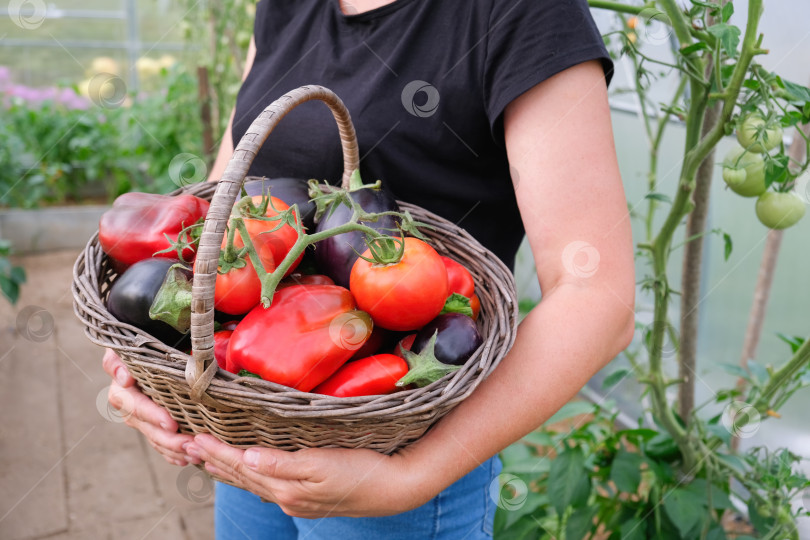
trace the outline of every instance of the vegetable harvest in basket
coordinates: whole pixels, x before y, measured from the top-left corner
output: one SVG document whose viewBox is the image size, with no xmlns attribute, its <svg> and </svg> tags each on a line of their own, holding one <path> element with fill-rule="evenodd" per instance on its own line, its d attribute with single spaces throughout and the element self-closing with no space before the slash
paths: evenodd
<svg viewBox="0 0 810 540">
<path fill-rule="evenodd" d="M 241 376 L 257 377 L 301 391 L 339 397 L 385 394 L 409 387 L 423 387 L 460 368 L 483 343 L 476 322 L 480 305 L 472 275 L 462 264 L 437 252 L 418 231 L 422 225 L 401 209 L 379 182 L 365 186 L 356 170 L 348 189 L 319 185 L 317 181 L 286 179 L 275 192 L 272 180 L 246 185 L 229 218 L 220 253 L 214 295 L 217 320 L 228 321 L 214 333 L 214 354 L 220 368 Z M 114 269 L 126 268 L 112 283 L 106 305 L 114 316 L 175 347 L 189 330 L 193 262 L 208 202 L 192 195 L 167 196 L 130 193 L 121 196 L 100 221 L 99 236 Z M 300 218 L 300 208 L 306 208 L 306 218 Z M 294 273 L 299 264 L 307 273 Z"/>
</svg>

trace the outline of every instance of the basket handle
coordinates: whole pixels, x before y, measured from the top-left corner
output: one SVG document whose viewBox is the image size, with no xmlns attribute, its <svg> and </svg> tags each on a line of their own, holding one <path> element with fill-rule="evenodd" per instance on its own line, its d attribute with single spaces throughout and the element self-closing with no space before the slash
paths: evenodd
<svg viewBox="0 0 810 540">
<path fill-rule="evenodd" d="M 230 409 L 209 396 L 206 391 L 218 368 L 213 352 L 214 314 L 214 290 L 222 239 L 232 210 L 249 168 L 261 146 L 281 119 L 296 106 L 311 100 L 321 100 L 329 107 L 338 126 L 343 151 L 344 167 L 342 181 L 343 187 L 348 187 L 351 174 L 359 165 L 359 153 L 355 130 L 347 108 L 336 94 L 324 87 L 313 85 L 299 87 L 282 96 L 269 105 L 252 123 L 238 144 L 227 166 L 212 198 L 198 246 L 194 268 L 191 311 L 191 336 L 193 356 L 187 361 L 185 376 L 191 390 L 191 399 L 205 405 L 223 409 Z"/>
</svg>

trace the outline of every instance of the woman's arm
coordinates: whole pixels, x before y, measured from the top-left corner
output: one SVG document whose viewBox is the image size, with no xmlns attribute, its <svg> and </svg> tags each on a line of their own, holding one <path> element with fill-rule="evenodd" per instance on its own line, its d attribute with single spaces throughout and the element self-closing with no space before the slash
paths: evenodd
<svg viewBox="0 0 810 540">
<path fill-rule="evenodd" d="M 393 514 L 417 507 L 500 450 L 537 428 L 580 390 L 587 380 L 629 344 L 634 330 L 634 267 L 630 223 L 615 154 L 604 74 L 597 62 L 588 62 L 563 71 L 540 84 L 511 103 L 505 112 L 505 136 L 510 163 L 517 172 L 516 192 L 543 293 L 543 300 L 522 322 L 513 349 L 477 390 L 433 427 L 422 439 L 390 457 L 369 450 L 313 449 L 290 452 L 265 449 L 236 450 L 205 435 L 198 435 L 188 452 L 203 459 L 210 471 L 280 504 L 286 513 L 307 518 L 331 515 L 364 516 Z"/>
</svg>

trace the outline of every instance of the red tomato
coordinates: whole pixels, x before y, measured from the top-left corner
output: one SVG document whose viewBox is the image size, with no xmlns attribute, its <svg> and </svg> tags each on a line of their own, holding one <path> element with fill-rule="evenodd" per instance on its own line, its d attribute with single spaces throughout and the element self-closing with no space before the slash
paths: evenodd
<svg viewBox="0 0 810 540">
<path fill-rule="evenodd" d="M 480 300 L 477 294 L 473 294 L 470 300 L 470 306 L 472 310 L 473 314 L 472 316 L 473 320 L 477 320 L 480 312 Z"/>
<path fill-rule="evenodd" d="M 370 314 L 375 324 L 387 329 L 404 331 L 418 329 L 437 316 L 443 308 L 448 295 L 447 271 L 441 257 L 430 245 L 416 238 L 406 237 L 404 241 L 404 254 L 398 263 L 382 265 L 371 263 L 361 258 L 356 261 L 350 274 L 350 288 L 360 309 Z M 366 250 L 364 257 L 370 257 L 370 250 Z"/>
<path fill-rule="evenodd" d="M 258 219 L 244 218 L 245 226 L 252 241 L 263 266 L 268 273 L 273 271 L 284 259 L 298 238 L 296 230 L 291 226 L 286 224 L 276 230 L 279 225 L 280 221 L 266 221 Z M 272 218 L 290 207 L 287 204 L 275 197 L 271 197 L 265 215 Z M 234 248 L 239 249 L 245 246 L 241 235 L 237 232 L 234 236 Z M 302 258 L 303 253 L 291 266 L 285 275 L 292 273 Z M 262 203 L 262 196 L 251 197 L 255 206 Z M 227 246 L 227 234 L 223 237 L 222 248 Z"/>
<path fill-rule="evenodd" d="M 446 256 L 440 256 L 447 270 L 449 291 L 448 295 L 454 293 L 460 294 L 470 299 L 474 293 L 475 287 L 474 281 L 470 272 L 462 265 L 456 261 Z"/>
<path fill-rule="evenodd" d="M 379 354 L 356 360 L 344 365 L 326 380 L 312 390 L 312 393 L 341 397 L 348 397 L 385 394 L 392 393 L 399 389 L 396 385 L 397 381 L 407 374 L 409 368 L 407 362 L 402 358 L 389 354 Z"/>
<path fill-rule="evenodd" d="M 232 315 L 238 315 L 246 313 L 260 302 L 261 294 L 261 283 L 249 259 L 245 259 L 246 265 L 241 268 L 233 268 L 225 274 L 217 274 L 215 286 L 214 303 L 216 310 Z"/>
<path fill-rule="evenodd" d="M 394 354 L 399 357 L 404 358 L 404 356 L 401 351 L 401 348 L 410 351 L 412 347 L 415 340 L 417 334 L 409 334 L 400 340 L 397 344 L 394 349 Z"/>
<path fill-rule="evenodd" d="M 214 355 L 218 364 L 221 369 L 226 369 L 226 360 L 227 350 L 233 330 L 222 330 L 214 333 Z"/>
</svg>

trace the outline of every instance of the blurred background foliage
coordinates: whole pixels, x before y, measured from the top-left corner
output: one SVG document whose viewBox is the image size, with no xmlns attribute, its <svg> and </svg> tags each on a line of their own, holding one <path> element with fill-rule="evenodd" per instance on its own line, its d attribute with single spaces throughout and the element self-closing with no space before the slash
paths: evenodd
<svg viewBox="0 0 810 540">
<path fill-rule="evenodd" d="M 30 208 L 48 204 L 105 202 L 128 190 L 167 192 L 177 188 L 168 173 L 172 158 L 187 153 L 212 163 L 238 90 L 255 11 L 255 0 L 230 0 L 226 2 L 170 2 L 163 0 L 126 0 L 111 6 L 109 2 L 66 0 L 48 8 L 47 36 L 18 27 L 8 16 L 0 18 L 0 207 Z M 77 22 L 81 24 L 82 34 L 76 34 Z"/>
</svg>

